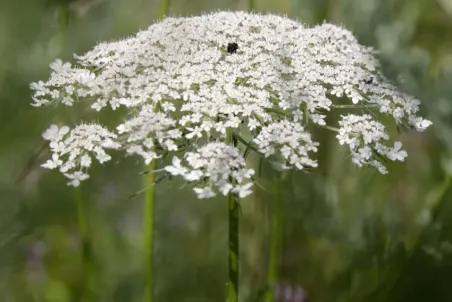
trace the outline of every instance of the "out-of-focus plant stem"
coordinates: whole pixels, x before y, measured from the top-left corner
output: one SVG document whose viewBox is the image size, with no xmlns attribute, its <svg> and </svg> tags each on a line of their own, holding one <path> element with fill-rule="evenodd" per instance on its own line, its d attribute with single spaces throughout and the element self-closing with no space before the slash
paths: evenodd
<svg viewBox="0 0 452 302">
<path fill-rule="evenodd" d="M 228 270 L 229 274 L 228 287 L 228 302 L 239 302 L 239 206 L 237 196 L 231 192 L 230 192 L 228 196 L 229 208 L 229 213 L 228 230 L 229 238 L 228 242 L 229 246 L 228 261 Z M 228 129 L 227 136 L 227 143 L 231 144 L 235 146 L 236 145 L 236 141 L 233 135 L 233 129 Z"/>
<path fill-rule="evenodd" d="M 69 1 L 70 0 L 60 0 L 59 6 L 59 10 L 58 14 L 59 18 L 59 32 L 60 36 L 61 44 L 60 46 L 62 51 L 64 51 L 66 44 L 66 40 L 69 23 L 70 18 Z"/>
<path fill-rule="evenodd" d="M 164 19 L 167 15 L 168 14 L 171 2 L 170 0 L 161 0 L 160 13 L 160 19 Z"/>
<path fill-rule="evenodd" d="M 144 302 L 154 302 L 154 262 L 155 216 L 156 191 L 155 182 L 155 174 L 154 172 L 157 168 L 156 161 L 154 158 L 148 167 L 150 172 L 145 177 L 145 187 L 147 187 L 145 198 L 144 235 L 144 258 L 145 280 L 145 289 Z M 159 19 L 163 19 L 168 15 L 170 4 L 170 0 L 161 0 Z M 158 107 L 154 109 L 157 111 Z"/>
<path fill-rule="evenodd" d="M 156 161 L 154 158 L 149 166 L 150 173 L 145 176 L 145 185 L 148 189 L 146 191 L 145 199 L 144 234 L 144 258 L 145 280 L 145 302 L 150 302 L 154 301 L 154 265 L 153 261 L 154 257 L 154 242 L 155 210 L 156 194 L 155 181 L 155 173 L 153 172 L 156 168 Z"/>
<path fill-rule="evenodd" d="M 239 207 L 238 203 L 237 198 L 234 194 L 230 193 L 229 196 L 229 267 L 228 299 L 228 302 L 237 302 L 239 293 L 239 227 Z"/>
<path fill-rule="evenodd" d="M 276 180 L 275 184 L 275 188 L 273 198 L 273 206 L 271 210 L 271 230 L 269 264 L 267 279 L 267 285 L 269 289 L 266 294 L 265 302 L 272 302 L 275 300 L 275 296 L 274 292 L 276 283 L 278 281 L 281 256 L 281 251 L 283 232 L 283 206 L 282 197 L 283 183 L 284 175 L 282 174 L 279 179 Z"/>
<path fill-rule="evenodd" d="M 81 293 L 82 297 L 82 301 L 88 300 L 91 285 L 94 281 L 93 277 L 94 263 L 92 257 L 91 238 L 90 238 L 88 213 L 83 196 L 81 187 L 74 188 L 74 195 L 75 203 L 77 211 L 77 225 L 81 243 L 82 255 L 82 291 Z"/>
<path fill-rule="evenodd" d="M 82 265 L 82 284 L 81 295 L 82 301 L 90 300 L 92 297 L 91 292 L 91 285 L 95 282 L 94 277 L 94 264 L 90 237 L 88 212 L 83 195 L 81 187 L 79 186 L 74 189 L 74 199 L 77 212 L 77 226 L 81 243 L 82 257 L 81 261 Z M 66 41 L 70 18 L 69 0 L 60 0 L 58 13 L 59 19 L 60 51 L 64 53 L 66 46 Z"/>
<path fill-rule="evenodd" d="M 248 10 L 250 11 L 254 11 L 255 7 L 255 0 L 248 0 Z"/>
</svg>

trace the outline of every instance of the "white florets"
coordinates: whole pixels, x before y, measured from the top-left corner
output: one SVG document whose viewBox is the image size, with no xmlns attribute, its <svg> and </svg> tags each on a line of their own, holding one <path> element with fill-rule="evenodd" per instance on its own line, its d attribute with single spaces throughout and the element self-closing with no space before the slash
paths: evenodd
<svg viewBox="0 0 452 302">
<path fill-rule="evenodd" d="M 298 123 L 285 120 L 284 121 L 272 123 L 267 126 L 263 127 L 261 131 L 254 140 L 258 147 L 260 152 L 266 157 L 269 157 L 278 154 L 283 158 L 282 165 L 289 168 L 294 167 L 301 170 L 305 167 L 317 167 L 317 162 L 309 158 L 308 153 L 317 151 L 318 143 L 313 142 L 309 133 L 305 131 L 303 127 Z"/>
<path fill-rule="evenodd" d="M 104 149 L 118 149 L 121 145 L 113 140 L 117 140 L 117 135 L 111 132 L 99 125 L 91 124 L 82 124 L 71 130 L 66 126 L 59 128 L 54 124 L 43 134 L 43 138 L 50 141 L 50 148 L 53 153 L 52 158 L 41 166 L 50 169 L 58 168 L 66 177 L 70 179 L 69 185 L 78 186 L 82 180 L 88 179 L 88 174 L 83 171 L 91 166 L 93 156 L 100 163 L 104 163 L 112 158 L 107 154 Z"/>
<path fill-rule="evenodd" d="M 88 177 L 85 170 L 91 165 L 91 155 L 101 162 L 109 159 L 103 148 L 123 149 L 129 154 L 138 154 L 147 164 L 166 153 L 186 150 L 188 146 L 200 146 L 185 155 L 184 164 L 175 157 L 172 165 L 165 168 L 170 174 L 182 176 L 185 180 L 196 183 L 195 192 L 202 198 L 233 192 L 243 197 L 250 193 L 251 182 L 243 183 L 239 179 L 248 179 L 251 175 L 238 146 L 223 143 L 234 141 L 227 137 L 233 134 L 243 145 L 251 145 L 266 157 L 275 158 L 281 167 L 301 169 L 318 166 L 311 154 L 317 151 L 318 144 L 311 139 L 310 127 L 317 126 L 338 131 L 339 143 L 349 145 L 353 162 L 360 166 L 371 165 L 383 173 L 388 172 L 375 155 L 384 156 L 390 160 L 403 160 L 407 155 L 398 141 L 391 147 L 387 147 L 389 138 L 384 125 L 367 115 L 345 115 L 339 123 L 339 129 L 327 123 L 327 117 L 333 109 L 348 106 L 364 107 L 393 117 L 396 124 L 402 124 L 422 131 L 432 123 L 416 115 L 420 102 L 399 91 L 381 74 L 373 49 L 360 45 L 349 31 L 335 25 L 325 24 L 309 28 L 293 20 L 272 15 L 262 15 L 239 12 L 221 12 L 191 18 L 168 18 L 125 40 L 99 44 L 85 55 L 77 56 L 75 65 L 57 60 L 51 64 L 52 72 L 49 81 L 32 83 L 34 107 L 56 103 L 72 106 L 82 101 L 90 101 L 89 107 L 97 111 L 109 107 L 114 110 L 122 106 L 130 112 L 114 134 L 99 125 L 81 125 L 70 131 L 67 127 L 49 129 L 43 136 L 51 141 L 52 159 L 43 165 L 47 168 L 60 168 L 75 186 Z M 244 143 L 250 133 L 253 137 Z"/>
<path fill-rule="evenodd" d="M 382 162 L 376 159 L 376 155 L 381 156 L 385 156 L 389 159 L 394 161 L 398 160 L 402 162 L 407 155 L 406 151 L 401 150 L 401 142 L 395 142 L 393 147 L 388 147 L 382 144 L 382 142 L 387 141 L 389 138 L 384 125 L 376 121 L 369 115 L 364 115 L 360 116 L 351 114 L 346 116 L 342 116 L 342 120 L 338 122 L 340 126 L 339 133 L 336 137 L 341 145 L 346 144 L 350 147 L 352 157 L 352 161 L 360 167 L 366 164 L 373 166 L 379 170 L 382 174 L 386 174 L 387 171 Z"/>
<path fill-rule="evenodd" d="M 252 186 L 252 182 L 244 182 L 252 177 L 254 170 L 250 169 L 246 169 L 246 164 L 245 160 L 237 148 L 226 144 L 222 142 L 215 142 L 207 144 L 196 151 L 186 153 L 184 159 L 187 165 L 183 167 L 180 159 L 173 156 L 172 165 L 165 167 L 165 170 L 173 175 L 179 175 L 189 182 L 197 182 L 205 180 L 204 185 L 195 187 L 194 189 L 199 198 L 207 198 L 216 196 L 216 191 L 222 192 L 221 194 L 226 195 L 231 192 L 238 194 L 239 197 L 244 197 L 252 192 L 248 189 Z"/>
</svg>

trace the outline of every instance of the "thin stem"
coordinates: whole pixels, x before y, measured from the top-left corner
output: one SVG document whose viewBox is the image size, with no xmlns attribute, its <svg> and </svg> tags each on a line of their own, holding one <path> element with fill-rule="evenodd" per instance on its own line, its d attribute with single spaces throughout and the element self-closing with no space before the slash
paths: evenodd
<svg viewBox="0 0 452 302">
<path fill-rule="evenodd" d="M 248 0 L 248 9 L 249 11 L 253 11 L 255 8 L 255 0 Z"/>
<path fill-rule="evenodd" d="M 81 243 L 82 255 L 81 254 L 82 272 L 82 279 L 81 300 L 94 300 L 94 296 L 92 298 L 90 289 L 92 284 L 95 282 L 94 275 L 95 270 L 94 265 L 91 241 L 89 230 L 89 222 L 88 213 L 83 196 L 83 192 L 80 186 L 74 189 L 74 198 L 77 214 L 77 226 Z M 61 52 L 65 52 L 68 28 L 70 19 L 69 0 L 60 0 L 58 12 L 59 14 L 59 29 Z"/>
<path fill-rule="evenodd" d="M 332 105 L 331 107 L 335 109 L 358 109 L 375 108 L 379 108 L 379 106 L 378 105 L 374 105 L 370 104 L 372 105 Z"/>
<path fill-rule="evenodd" d="M 289 114 L 283 110 L 275 108 L 265 108 L 265 111 L 272 113 L 275 113 L 282 116 L 286 116 Z"/>
<path fill-rule="evenodd" d="M 229 254 L 228 269 L 229 273 L 228 292 L 228 302 L 239 302 L 239 206 L 236 194 L 229 193 L 228 197 L 229 205 L 229 222 L 228 226 L 229 240 Z M 237 141 L 234 137 L 234 133 L 233 129 L 227 129 L 227 142 L 235 146 Z M 229 180 L 232 182 L 232 179 Z"/>
<path fill-rule="evenodd" d="M 70 15 L 69 4 L 69 0 L 60 0 L 59 9 L 59 33 L 61 41 L 61 50 L 63 53 L 66 47 L 66 40 L 69 23 Z"/>
<path fill-rule="evenodd" d="M 161 0 L 160 13 L 160 18 L 163 19 L 166 17 L 169 11 L 170 5 L 170 0 Z"/>
<path fill-rule="evenodd" d="M 229 272 L 228 295 L 228 302 L 238 302 L 239 298 L 239 234 L 239 208 L 237 199 L 235 195 L 231 193 L 229 196 Z"/>
<path fill-rule="evenodd" d="M 317 125 L 323 128 L 327 129 L 334 132 L 339 132 L 339 128 L 337 128 L 325 125 Z"/>
<path fill-rule="evenodd" d="M 271 238 L 271 242 L 268 273 L 267 280 L 267 285 L 269 289 L 266 294 L 265 302 L 273 302 L 275 299 L 274 291 L 277 280 L 278 282 L 281 256 L 281 252 L 283 232 L 283 205 L 281 196 L 282 188 L 282 179 L 278 179 L 276 182 L 276 186 L 274 192 L 272 215 Z"/>
<path fill-rule="evenodd" d="M 154 183 L 155 183 L 155 173 L 150 173 L 145 176 L 145 185 L 147 188 L 145 197 L 144 230 L 144 258 L 145 280 L 145 302 L 150 302 L 154 301 L 154 269 L 153 265 L 154 247 L 154 236 L 155 214 L 155 201 L 156 197 L 155 195 L 156 191 Z M 154 158 L 149 166 L 149 171 L 155 170 L 156 166 L 156 161 Z"/>
<path fill-rule="evenodd" d="M 81 295 L 84 300 L 88 295 L 88 290 L 90 286 L 90 283 L 94 281 L 92 278 L 93 266 L 92 256 L 91 239 L 89 235 L 89 223 L 88 214 L 82 192 L 81 187 L 74 188 L 74 199 L 76 207 L 77 215 L 77 225 L 81 243 L 82 253 L 82 291 Z"/>
<path fill-rule="evenodd" d="M 147 173 L 145 176 L 145 189 L 146 187 L 144 222 L 144 257 L 145 279 L 145 291 L 144 302 L 154 302 L 154 258 L 155 214 L 156 192 L 156 181 L 154 172 L 157 168 L 156 159 L 153 159 L 148 168 L 151 173 Z M 164 19 L 169 12 L 170 4 L 170 0 L 161 0 L 160 7 L 160 11 L 159 15 L 160 19 Z M 158 112 L 158 105 L 155 106 L 154 111 Z"/>
</svg>

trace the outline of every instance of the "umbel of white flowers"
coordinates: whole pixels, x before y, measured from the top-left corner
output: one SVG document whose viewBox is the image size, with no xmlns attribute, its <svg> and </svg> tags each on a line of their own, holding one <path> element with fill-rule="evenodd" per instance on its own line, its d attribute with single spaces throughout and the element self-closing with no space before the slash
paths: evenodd
<svg viewBox="0 0 452 302">
<path fill-rule="evenodd" d="M 109 107 L 113 110 L 124 107 L 124 122 L 111 131 L 101 124 L 85 123 L 73 127 L 52 125 L 42 136 L 51 143 L 52 158 L 42 165 L 46 168 L 59 169 L 69 180 L 69 185 L 77 186 L 89 177 L 88 170 L 94 159 L 102 163 L 110 160 L 107 149 L 123 149 L 126 155 L 140 155 L 147 164 L 165 154 L 173 155 L 172 164 L 163 168 L 170 174 L 180 176 L 194 185 L 194 190 L 199 198 L 208 198 L 216 195 L 233 193 L 243 198 L 251 193 L 253 170 L 246 167 L 245 153 L 251 149 L 278 164 L 280 168 L 301 170 L 319 165 L 313 156 L 319 146 L 313 139 L 309 130 L 316 126 L 337 132 L 337 141 L 350 147 L 352 161 L 358 166 L 371 165 L 383 173 L 388 173 L 380 158 L 402 162 L 408 153 L 401 149 L 401 143 L 391 140 L 384 124 L 375 117 L 388 115 L 393 117 L 395 124 L 423 131 L 432 123 L 416 115 L 420 102 L 401 92 L 383 76 L 372 49 L 359 44 L 351 32 L 339 26 L 324 24 L 310 28 L 284 17 L 240 12 L 220 12 L 189 18 L 168 18 L 129 38 L 115 42 L 101 43 L 82 56 L 75 56 L 75 65 L 57 60 L 50 65 L 53 71 L 47 81 L 32 83 L 34 107 L 61 103 L 69 107 L 80 102 L 96 111 Z M 336 125 L 327 125 L 326 118 L 336 107 L 345 112 Z M 365 108 L 349 113 L 343 108 Z M 239 145 L 231 143 L 231 132 L 235 142 L 239 140 Z"/>
</svg>

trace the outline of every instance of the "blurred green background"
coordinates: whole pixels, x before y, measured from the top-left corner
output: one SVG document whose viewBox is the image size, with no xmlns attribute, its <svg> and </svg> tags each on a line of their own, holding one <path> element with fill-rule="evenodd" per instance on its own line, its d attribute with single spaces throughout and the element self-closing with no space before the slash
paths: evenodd
<svg viewBox="0 0 452 302">
<path fill-rule="evenodd" d="M 408 132 L 399 133 L 409 155 L 405 162 L 389 165 L 390 175 L 382 176 L 373 170 L 357 168 L 350 162 L 347 149 L 338 145 L 333 135 L 323 133 L 316 139 L 320 141 L 319 168 L 310 173 L 290 173 L 283 177 L 265 165 L 259 181 L 266 187 L 242 202 L 241 231 L 241 298 L 243 302 L 264 301 L 261 294 L 266 286 L 272 214 L 277 210 L 274 201 L 277 183 L 283 210 L 283 225 L 281 258 L 277 302 L 303 302 L 293 294 L 302 288 L 313 301 L 452 301 L 452 193 L 450 177 L 452 173 L 452 0 L 255 0 L 255 11 L 283 14 L 312 25 L 326 21 L 343 25 L 354 32 L 362 43 L 378 48 L 385 74 L 402 89 L 423 101 L 422 114 L 435 124 L 424 133 Z M 142 231 L 143 195 L 126 198 L 143 187 L 141 163 L 135 158 L 115 160 L 94 169 L 90 180 L 77 191 L 65 185 L 65 180 L 59 173 L 39 168 L 49 153 L 42 145 L 41 134 L 53 122 L 71 123 L 100 118 L 84 108 L 31 108 L 29 82 L 47 79 L 49 72 L 48 64 L 58 57 L 70 61 L 73 53 L 83 53 L 100 41 L 122 38 L 145 28 L 158 19 L 160 2 L 146 0 L 0 0 L 0 301 L 41 301 L 45 302 L 88 301 L 141 301 L 144 289 L 142 262 Z M 180 189 L 182 182 L 161 182 L 158 186 L 156 250 L 155 254 L 156 302 L 225 302 L 227 275 L 227 204 L 225 199 L 197 200 L 189 188 Z M 220 10 L 248 10 L 248 0 L 171 0 L 169 15 L 185 16 Z M 82 267 L 82 247 L 77 219 L 76 198 L 83 200 L 88 214 L 88 233 L 91 243 L 89 277 Z M 121 117 L 106 111 L 101 118 L 112 121 Z M 89 295 L 81 295 L 88 289 Z"/>
</svg>

